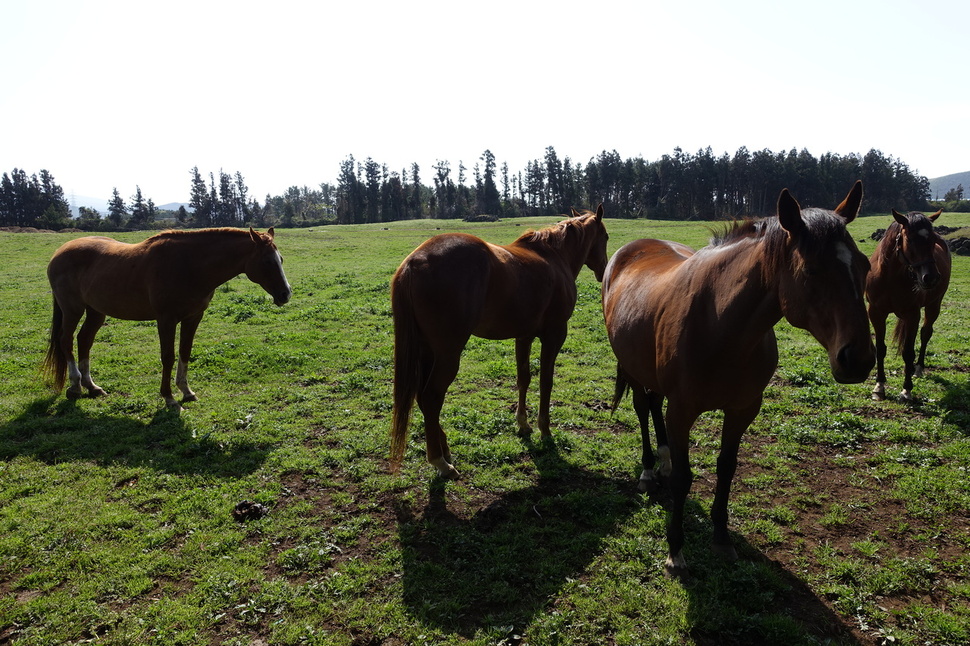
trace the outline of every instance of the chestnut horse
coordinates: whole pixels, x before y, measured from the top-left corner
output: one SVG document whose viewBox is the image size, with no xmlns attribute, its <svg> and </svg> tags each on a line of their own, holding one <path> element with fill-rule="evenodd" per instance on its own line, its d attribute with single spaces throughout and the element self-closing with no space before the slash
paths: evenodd
<svg viewBox="0 0 970 646">
<path fill-rule="evenodd" d="M 442 478 L 458 478 L 446 437 L 439 420 L 445 393 L 457 375 L 461 354 L 471 335 L 489 339 L 515 339 L 518 399 L 516 419 L 521 435 L 532 432 L 527 420 L 526 395 L 531 379 L 529 360 L 532 342 L 536 337 L 541 341 L 539 406 L 537 422 L 543 438 L 550 437 L 549 411 L 555 361 L 567 335 L 567 324 L 577 301 L 576 278 L 585 263 L 601 281 L 607 258 L 607 237 L 601 204 L 595 213 L 573 211 L 573 217 L 545 229 L 527 232 L 507 246 L 494 245 L 469 234 L 455 233 L 434 236 L 414 250 L 402 263 L 392 279 L 391 296 L 395 331 L 393 417 L 390 458 L 393 471 L 398 469 L 403 458 L 412 408 L 415 398 L 424 418 L 427 458 Z"/>
<path fill-rule="evenodd" d="M 216 288 L 241 273 L 265 289 L 279 306 L 286 303 L 292 294 L 282 268 L 282 259 L 274 243 L 274 229 L 261 233 L 239 229 L 219 228 L 190 231 L 165 231 L 133 245 L 101 236 L 82 237 L 65 243 L 54 254 L 46 269 L 53 293 L 53 316 L 45 366 L 55 390 L 60 391 L 69 377 L 68 398 L 82 397 L 84 387 L 94 397 L 106 392 L 94 383 L 90 374 L 90 352 L 96 334 L 108 316 L 128 320 L 156 320 L 160 345 L 162 368 L 161 395 L 169 406 L 180 408 L 172 394 L 171 375 L 175 357 L 174 345 L 177 325 L 181 326 L 176 383 L 184 395 L 183 401 L 194 401 L 197 397 L 187 384 L 187 372 L 194 336 Z M 77 360 L 73 351 L 75 328 L 86 313 L 85 319 L 77 336 Z"/>
<path fill-rule="evenodd" d="M 741 437 L 760 410 L 764 390 L 777 367 L 778 353 L 773 327 L 783 317 L 794 326 L 809 330 L 827 351 L 832 374 L 841 384 L 865 381 L 875 361 L 863 294 L 868 263 L 845 228 L 857 216 L 862 198 L 862 184 L 858 181 L 835 211 L 801 208 L 786 188 L 780 193 L 776 217 L 739 223 L 699 252 L 674 242 L 644 239 L 625 244 L 609 260 L 602 286 L 604 316 L 610 342 L 618 361 L 618 375 L 638 393 L 634 400 L 641 422 L 646 418 L 651 398 L 667 398 L 666 431 L 672 463 L 670 477 L 673 505 L 667 528 L 669 555 L 665 567 L 672 576 L 685 573 L 683 517 L 692 479 L 689 457 L 689 431 L 701 412 L 718 409 L 724 410 L 715 499 L 711 510 L 715 549 L 730 558 L 737 558 L 727 529 L 727 503 Z"/>
<path fill-rule="evenodd" d="M 924 368 L 926 349 L 933 332 L 933 326 L 940 313 L 942 300 L 948 287 L 951 269 L 951 259 L 948 245 L 933 229 L 932 223 L 940 216 L 941 210 L 929 216 L 916 212 L 904 215 L 892 210 L 893 220 L 870 259 L 871 269 L 867 279 L 866 292 L 869 303 L 869 315 L 875 333 L 876 345 L 876 385 L 872 393 L 873 399 L 884 400 L 886 376 L 884 371 L 886 322 L 890 312 L 898 318 L 894 331 L 894 339 L 904 359 L 904 381 L 900 399 L 907 402 L 912 399 L 913 376 L 920 377 Z M 921 309 L 924 313 L 918 360 L 914 349 Z"/>
</svg>

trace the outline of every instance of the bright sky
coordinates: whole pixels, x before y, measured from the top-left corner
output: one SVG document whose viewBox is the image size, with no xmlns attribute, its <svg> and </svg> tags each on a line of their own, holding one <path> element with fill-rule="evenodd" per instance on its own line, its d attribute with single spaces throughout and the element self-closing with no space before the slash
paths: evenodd
<svg viewBox="0 0 970 646">
<path fill-rule="evenodd" d="M 878 149 L 929 178 L 970 170 L 970 88 L 965 71 L 970 55 L 970 3 L 947 0 L 815 0 L 809 3 L 768 0 L 598 0 L 591 2 L 410 0 L 354 2 L 168 0 L 154 3 L 109 0 L 0 0 L 0 57 L 4 71 L 0 89 L 0 172 L 49 170 L 67 194 L 108 199 L 114 187 L 127 200 L 137 187 L 157 204 L 188 200 L 193 165 L 204 174 L 240 171 L 256 200 L 289 188 L 336 181 L 340 162 L 352 154 L 358 162 L 370 157 L 398 172 L 417 161 L 423 182 L 430 185 L 436 160 L 449 160 L 455 181 L 460 160 L 470 171 L 487 148 L 515 173 L 553 146 L 560 157 L 584 164 L 605 149 L 652 162 L 678 146 L 691 153 L 710 146 L 716 155 L 740 149 L 848 154 Z"/>
</svg>

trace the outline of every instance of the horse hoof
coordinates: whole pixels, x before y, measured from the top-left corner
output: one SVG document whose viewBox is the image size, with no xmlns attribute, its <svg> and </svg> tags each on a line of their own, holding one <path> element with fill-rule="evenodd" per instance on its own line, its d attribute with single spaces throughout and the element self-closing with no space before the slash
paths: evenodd
<svg viewBox="0 0 970 646">
<path fill-rule="evenodd" d="M 716 543 L 712 543 L 712 551 L 724 560 L 730 562 L 738 561 L 738 555 L 734 546 L 730 544 L 724 545 Z"/>
<path fill-rule="evenodd" d="M 911 392 L 907 390 L 902 390 L 899 396 L 899 401 L 902 402 L 908 403 L 913 401 L 913 398 Z"/>
<path fill-rule="evenodd" d="M 873 401 L 882 401 L 886 398 L 885 397 L 884 393 L 879 393 L 873 392 L 871 397 Z"/>
<path fill-rule="evenodd" d="M 106 396 L 106 391 L 99 387 L 89 389 L 89 393 L 90 397 L 99 397 Z"/>
<path fill-rule="evenodd" d="M 438 469 L 438 476 L 440 479 L 448 481 L 453 480 L 460 480 L 460 474 L 452 465 L 448 465 L 447 469 Z"/>
<path fill-rule="evenodd" d="M 665 445 L 658 447 L 658 455 L 660 463 L 659 471 L 660 475 L 665 478 L 670 476 L 672 469 L 672 461 L 669 446 Z"/>
<path fill-rule="evenodd" d="M 657 493 L 660 488 L 661 484 L 659 480 L 654 472 L 645 470 L 641 476 L 638 483 L 638 492 L 650 495 Z"/>
<path fill-rule="evenodd" d="M 192 394 L 185 395 L 182 400 L 183 403 L 188 402 L 194 402 L 198 400 L 198 396 L 194 393 L 190 393 Z"/>
<path fill-rule="evenodd" d="M 65 393 L 65 396 L 69 399 L 74 400 L 83 397 L 83 391 L 79 390 L 76 391 L 68 389 Z"/>
<path fill-rule="evenodd" d="M 674 556 L 668 556 L 664 568 L 666 577 L 674 579 L 683 580 L 688 579 L 689 571 L 686 562 L 681 553 Z"/>
</svg>

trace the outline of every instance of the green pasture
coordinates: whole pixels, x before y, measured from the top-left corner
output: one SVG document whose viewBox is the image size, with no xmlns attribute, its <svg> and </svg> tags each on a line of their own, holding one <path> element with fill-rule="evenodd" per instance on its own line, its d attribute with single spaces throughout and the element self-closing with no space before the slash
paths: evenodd
<svg viewBox="0 0 970 646">
<path fill-rule="evenodd" d="M 610 413 L 615 365 L 602 323 L 598 283 L 586 268 L 579 278 L 579 300 L 557 368 L 552 410 L 554 443 L 516 435 L 513 342 L 470 341 L 442 418 L 463 480 L 443 483 L 426 462 L 418 413 L 401 475 L 387 471 L 393 330 L 388 294 L 390 276 L 408 252 L 434 233 L 461 229 L 502 244 L 555 218 L 477 224 L 427 221 L 277 231 L 294 299 L 282 308 L 242 276 L 218 289 L 197 337 L 189 379 L 199 398 L 179 414 L 166 409 L 157 393 L 160 367 L 154 324 L 109 319 L 93 348 L 93 376 L 109 395 L 70 401 L 46 389 L 39 374 L 52 312 L 45 265 L 58 245 L 81 234 L 0 232 L 0 644 L 185 644 L 397 646 L 415 644 L 571 645 L 576 644 L 965 644 L 970 642 L 970 312 L 970 259 L 956 256 L 953 278 L 914 404 L 870 401 L 872 382 L 842 387 L 831 378 L 824 352 L 806 332 L 778 324 L 781 361 L 760 415 L 745 438 L 730 506 L 739 562 L 722 563 L 708 551 L 719 415 L 702 416 L 693 432 L 694 486 L 688 504 L 686 555 L 693 575 L 685 582 L 664 577 L 666 500 L 638 496 L 639 433 L 629 400 Z M 610 253 L 635 238 L 656 236 L 702 247 L 715 224 L 609 219 Z M 871 232 L 891 222 L 885 216 L 860 218 L 850 226 L 863 251 L 872 252 Z M 269 509 L 263 518 L 236 521 L 231 511 L 245 499 Z M 890 391 L 901 387 L 901 359 L 889 356 Z M 970 214 L 943 214 L 938 225 L 970 226 Z M 136 242 L 145 233 L 125 233 L 117 238 Z"/>
</svg>

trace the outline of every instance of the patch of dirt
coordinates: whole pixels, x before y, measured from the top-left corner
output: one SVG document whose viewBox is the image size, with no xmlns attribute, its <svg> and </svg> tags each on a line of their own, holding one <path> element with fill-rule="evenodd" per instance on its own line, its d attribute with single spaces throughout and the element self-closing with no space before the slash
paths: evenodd
<svg viewBox="0 0 970 646">
<path fill-rule="evenodd" d="M 767 493 L 768 501 L 763 507 L 784 506 L 797 512 L 797 518 L 791 527 L 789 536 L 777 544 L 759 548 L 765 558 L 789 573 L 796 573 L 799 579 L 810 582 L 824 576 L 823 566 L 810 554 L 817 546 L 825 546 L 846 557 L 865 558 L 853 545 L 868 541 L 880 543 L 878 558 L 923 559 L 932 553 L 934 562 L 957 562 L 965 553 L 965 538 L 970 530 L 970 520 L 961 516 L 937 518 L 930 522 L 910 513 L 904 500 L 886 496 L 892 485 L 868 474 L 865 465 L 875 462 L 874 449 L 854 451 L 848 457 L 835 449 L 813 447 L 801 457 L 799 473 L 804 479 L 812 499 L 822 502 L 794 507 L 792 494 L 787 487 Z M 739 456 L 740 463 L 732 489 L 732 497 L 748 492 L 764 498 L 766 491 L 745 486 L 745 480 L 766 471 L 749 459 L 762 453 L 762 449 L 772 442 L 771 437 L 746 437 L 750 448 Z M 816 605 L 820 598 L 851 633 L 854 642 L 866 646 L 880 646 L 885 643 L 882 637 L 860 629 L 857 621 L 849 621 L 823 595 L 802 606 L 792 608 L 792 616 L 802 619 L 805 609 Z M 940 607 L 948 601 L 935 594 L 904 590 L 892 595 L 879 598 L 878 604 L 889 611 L 902 610 L 917 602 Z M 823 519 L 832 503 L 849 510 L 844 523 L 822 523 Z M 952 581 L 945 572 L 934 572 L 932 590 L 945 590 Z M 878 406 L 857 413 L 873 417 L 891 415 Z M 873 504 L 875 490 L 880 491 L 877 504 Z"/>
</svg>

